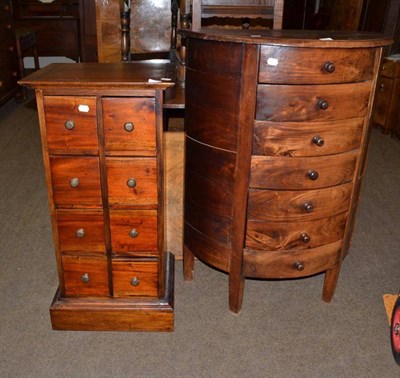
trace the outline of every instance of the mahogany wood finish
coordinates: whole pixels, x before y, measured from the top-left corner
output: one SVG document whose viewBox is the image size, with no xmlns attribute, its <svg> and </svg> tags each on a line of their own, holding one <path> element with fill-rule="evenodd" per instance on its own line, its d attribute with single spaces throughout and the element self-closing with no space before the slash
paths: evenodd
<svg viewBox="0 0 400 378">
<path fill-rule="evenodd" d="M 181 32 L 187 39 L 186 145 L 184 231 L 184 274 L 186 281 L 193 278 L 194 257 L 229 274 L 229 306 L 234 313 L 241 309 L 245 277 L 266 278 L 293 278 L 325 273 L 323 299 L 330 302 L 335 289 L 342 260 L 348 251 L 365 164 L 369 135 L 368 123 L 382 48 L 391 41 L 377 34 L 346 32 L 327 32 L 257 31 L 257 36 L 250 31 L 202 30 Z M 209 53 L 213 60 L 204 59 Z"/>
<path fill-rule="evenodd" d="M 162 112 L 163 92 L 174 85 L 169 82 L 161 82 L 161 78 L 168 77 L 171 66 L 155 64 L 54 64 L 26 78 L 20 83 L 36 89 L 49 201 L 59 278 L 59 289 L 50 309 L 53 328 L 69 330 L 134 330 L 173 331 L 173 258 L 164 253 L 164 228 L 163 125 Z M 150 77 L 160 82 L 148 83 Z"/>
</svg>

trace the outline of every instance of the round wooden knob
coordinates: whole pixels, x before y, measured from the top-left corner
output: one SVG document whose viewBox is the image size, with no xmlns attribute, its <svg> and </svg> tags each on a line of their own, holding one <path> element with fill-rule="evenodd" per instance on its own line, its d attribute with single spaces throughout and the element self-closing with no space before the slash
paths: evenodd
<svg viewBox="0 0 400 378">
<path fill-rule="evenodd" d="M 327 110 L 329 106 L 329 105 L 328 101 L 324 100 L 319 100 L 318 103 L 318 108 L 322 110 Z"/>
<path fill-rule="evenodd" d="M 313 141 L 314 144 L 320 147 L 322 147 L 324 144 L 324 139 L 317 135 L 318 136 L 314 136 L 312 141 Z"/>
<path fill-rule="evenodd" d="M 328 73 L 332 73 L 335 72 L 335 67 L 334 63 L 329 61 L 330 62 L 325 62 L 323 67 L 324 71 Z"/>
<path fill-rule="evenodd" d="M 294 267 L 299 271 L 303 271 L 305 267 L 303 263 L 299 261 L 297 261 L 296 263 L 295 261 Z"/>
<path fill-rule="evenodd" d="M 314 181 L 318 179 L 319 175 L 317 171 L 311 170 L 310 169 L 307 173 L 307 177 L 308 176 L 310 180 Z"/>
</svg>

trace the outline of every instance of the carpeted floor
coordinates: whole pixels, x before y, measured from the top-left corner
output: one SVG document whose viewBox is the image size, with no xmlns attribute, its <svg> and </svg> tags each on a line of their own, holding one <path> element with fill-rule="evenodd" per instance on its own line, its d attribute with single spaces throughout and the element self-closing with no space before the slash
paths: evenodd
<svg viewBox="0 0 400 378">
<path fill-rule="evenodd" d="M 36 110 L 32 100 L 18 106 L 13 100 L 0 108 L 0 194 L 1 198 L 0 261 L 0 377 L 283 377 L 400 377 L 400 370 L 391 355 L 388 324 L 382 298 L 383 294 L 397 292 L 400 288 L 400 141 L 373 131 L 368 169 L 351 250 L 344 264 L 334 300 L 330 305 L 321 301 L 323 275 L 301 280 L 269 281 L 247 280 L 242 311 L 237 317 L 228 311 L 227 294 L 227 276 L 196 261 L 194 282 L 183 282 L 181 262 L 176 262 L 175 307 L 175 332 L 169 333 L 64 332 L 51 330 L 48 309 L 57 285 L 56 267 L 53 251 Z"/>
</svg>

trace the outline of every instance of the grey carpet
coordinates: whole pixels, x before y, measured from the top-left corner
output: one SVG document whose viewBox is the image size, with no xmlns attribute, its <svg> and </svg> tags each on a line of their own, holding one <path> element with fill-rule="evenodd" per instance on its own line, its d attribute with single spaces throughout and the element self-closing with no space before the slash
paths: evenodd
<svg viewBox="0 0 400 378">
<path fill-rule="evenodd" d="M 37 117 L 33 100 L 17 106 L 13 100 L 0 108 L 0 193 L 1 197 L 0 262 L 0 377 L 381 377 L 400 377 L 400 369 L 393 360 L 390 348 L 389 329 L 382 299 L 384 293 L 396 293 L 400 288 L 400 142 L 373 130 L 368 168 L 350 254 L 345 260 L 334 300 L 330 305 L 321 301 L 323 275 L 301 280 L 275 281 L 247 280 L 242 313 L 237 316 L 227 310 L 227 276 L 196 261 L 194 282 L 183 282 L 181 262 L 176 262 L 175 311 L 175 333 L 68 332 L 51 330 L 48 309 L 57 285 L 57 280 L 46 194 Z"/>
</svg>

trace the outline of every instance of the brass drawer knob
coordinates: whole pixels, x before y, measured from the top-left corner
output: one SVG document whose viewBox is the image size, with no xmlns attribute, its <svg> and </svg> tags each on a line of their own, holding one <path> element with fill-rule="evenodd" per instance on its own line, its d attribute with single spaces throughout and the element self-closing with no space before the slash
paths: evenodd
<svg viewBox="0 0 400 378">
<path fill-rule="evenodd" d="M 308 234 L 304 232 L 304 234 L 303 232 L 300 236 L 300 239 L 305 243 L 309 243 L 311 239 L 309 235 Z"/>
<path fill-rule="evenodd" d="M 72 120 L 67 120 L 65 123 L 65 128 L 69 130 L 70 130 L 74 129 L 75 125 L 74 121 Z"/>
<path fill-rule="evenodd" d="M 76 232 L 76 236 L 79 238 L 83 238 L 85 236 L 85 232 L 83 228 L 79 228 Z"/>
<path fill-rule="evenodd" d="M 325 62 L 323 66 L 324 71 L 328 73 L 332 73 L 335 72 L 335 64 L 333 62 L 327 61 L 329 62 Z"/>
<path fill-rule="evenodd" d="M 319 176 L 318 172 L 313 170 L 309 170 L 307 173 L 308 178 L 313 181 L 317 180 Z"/>
<path fill-rule="evenodd" d="M 307 202 L 303 204 L 303 209 L 307 212 L 309 213 L 313 211 L 313 209 L 314 209 L 312 204 L 308 202 Z"/>
<path fill-rule="evenodd" d="M 87 283 L 90 281 L 90 278 L 88 273 L 84 273 L 83 275 L 82 273 L 81 280 L 82 282 Z"/>
<path fill-rule="evenodd" d="M 327 110 L 329 108 L 329 104 L 328 101 L 324 100 L 319 100 L 317 104 L 319 109 L 323 110 Z"/>
<path fill-rule="evenodd" d="M 127 181 L 127 185 L 129 188 L 133 188 L 136 187 L 136 183 L 137 184 L 135 179 L 133 178 L 129 178 Z"/>
<path fill-rule="evenodd" d="M 136 276 L 132 278 L 130 282 L 132 286 L 136 287 L 138 286 L 140 282 L 138 278 L 138 276 L 137 278 Z"/>
<path fill-rule="evenodd" d="M 132 132 L 134 129 L 134 124 L 131 122 L 126 122 L 124 125 L 124 127 L 125 131 L 130 132 Z"/>
<path fill-rule="evenodd" d="M 384 83 L 381 83 L 379 87 L 379 91 L 382 92 L 384 92 L 385 88 L 385 87 Z"/>
<path fill-rule="evenodd" d="M 77 177 L 73 178 L 70 181 L 70 186 L 73 188 L 75 188 L 79 186 L 80 182 L 79 178 L 75 178 Z"/>
<path fill-rule="evenodd" d="M 299 271 L 303 271 L 305 267 L 303 263 L 299 261 L 297 261 L 296 263 L 295 261 L 294 267 Z"/>
<path fill-rule="evenodd" d="M 129 235 L 131 238 L 135 238 L 138 237 L 138 231 L 136 229 L 132 229 L 129 233 Z"/>
<path fill-rule="evenodd" d="M 312 140 L 314 144 L 320 147 L 322 147 L 324 144 L 324 139 L 317 135 L 318 136 L 314 136 Z"/>
</svg>

